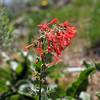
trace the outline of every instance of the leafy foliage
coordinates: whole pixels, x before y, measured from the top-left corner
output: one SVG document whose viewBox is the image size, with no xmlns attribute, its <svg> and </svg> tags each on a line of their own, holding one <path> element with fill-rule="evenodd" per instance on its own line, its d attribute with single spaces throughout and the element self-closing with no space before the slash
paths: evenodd
<svg viewBox="0 0 100 100">
<path fill-rule="evenodd" d="M 69 86 L 66 92 L 66 93 L 68 96 L 77 97 L 79 96 L 80 92 L 85 91 L 86 91 L 88 84 L 88 76 L 96 70 L 95 67 L 90 67 L 92 66 L 89 67 L 80 73 L 79 78 Z"/>
<path fill-rule="evenodd" d="M 32 99 L 34 100 L 38 100 L 39 84 L 38 79 L 39 81 L 39 76 L 38 76 L 40 71 L 40 67 L 42 64 L 42 62 L 40 60 L 37 65 L 32 62 L 29 58 L 30 54 L 23 55 L 25 54 L 22 52 L 20 52 L 21 58 L 22 56 L 22 61 L 16 61 L 17 65 L 18 66 L 14 69 L 13 70 L 14 64 L 12 67 L 11 64 L 12 60 L 8 61 L 8 65 L 11 66 L 6 69 L 1 69 L 0 67 L 0 90 L 1 94 L 0 99 L 1 100 L 1 98 L 7 98 L 13 100 L 19 100 L 19 99 L 23 100 L 28 100 Z M 65 90 L 59 85 L 57 80 L 62 77 L 64 77 L 64 73 L 59 72 L 59 69 L 61 68 L 61 71 L 63 67 L 60 67 L 63 64 L 59 65 L 61 64 L 48 68 L 47 71 L 46 69 L 47 73 L 41 73 L 44 75 L 49 75 L 47 76 L 55 81 L 53 84 L 49 84 L 45 83 L 45 84 L 44 86 L 42 83 L 42 98 L 43 96 L 44 100 L 51 99 L 60 100 L 61 98 L 64 99 L 73 100 L 77 100 L 77 99 L 82 91 L 86 91 L 88 84 L 88 77 L 95 71 L 99 69 L 99 64 L 95 64 L 94 66 L 85 62 L 84 64 L 86 67 L 86 69 L 80 73 L 79 77 Z M 57 77 L 57 72 L 59 73 L 58 76 Z M 46 88 L 45 89 L 45 85 L 48 87 Z M 44 77 L 43 75 L 42 77 Z"/>
<path fill-rule="evenodd" d="M 12 27 L 10 25 L 9 20 L 8 13 L 6 9 L 0 6 L 0 44 L 1 44 L 0 48 L 6 46 L 9 46 L 8 42 L 9 43 L 11 42 L 9 42 L 11 38 L 10 39 L 11 35 Z M 6 44 L 7 42 L 7 45 Z"/>
<path fill-rule="evenodd" d="M 33 80 L 31 78 L 30 80 L 30 75 L 32 76 L 31 72 L 31 68 L 29 68 L 30 64 L 29 58 L 28 60 L 27 57 L 21 52 L 22 57 L 23 61 L 22 62 L 16 61 L 17 65 L 18 65 L 16 69 L 13 69 L 14 65 L 12 67 L 11 64 L 12 61 L 8 61 L 8 65 L 11 66 L 9 71 L 7 68 L 6 70 L 2 69 L 0 69 L 0 79 L 1 77 L 0 84 L 1 84 L 0 91 L 2 93 L 0 99 L 1 100 L 1 98 L 5 98 L 3 99 L 8 98 L 9 100 L 11 96 L 14 95 L 19 95 L 23 97 L 24 96 L 22 95 L 27 96 L 25 97 L 29 99 L 25 99 L 27 100 L 31 100 L 29 98 L 31 98 L 33 97 L 30 97 L 30 93 L 26 94 L 28 93 L 24 91 L 28 91 L 25 89 L 31 89 L 29 90 L 33 89 L 33 82 L 32 84 Z"/>
</svg>

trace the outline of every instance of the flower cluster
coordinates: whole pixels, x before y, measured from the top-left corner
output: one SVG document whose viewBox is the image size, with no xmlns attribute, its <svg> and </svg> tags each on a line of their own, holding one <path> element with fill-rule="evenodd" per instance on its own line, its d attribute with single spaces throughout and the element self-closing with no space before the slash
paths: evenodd
<svg viewBox="0 0 100 100">
<path fill-rule="evenodd" d="M 45 23 L 43 23 L 39 25 L 39 29 L 40 37 L 39 37 L 36 49 L 37 52 L 41 57 L 45 52 L 50 53 L 54 55 L 54 59 L 55 57 L 57 61 L 58 59 L 58 58 L 61 54 L 64 49 L 71 44 L 71 39 L 75 37 L 76 33 L 76 27 L 75 27 L 71 25 L 69 24 L 71 23 L 66 22 L 62 23 L 58 23 L 58 19 L 56 18 L 54 18 L 51 22 Z M 44 49 L 43 45 L 46 44 L 47 44 L 46 48 Z"/>
<path fill-rule="evenodd" d="M 55 52 L 57 56 L 60 56 L 62 51 L 69 45 L 71 44 L 71 39 L 74 38 L 74 37 L 76 33 L 76 27 L 72 26 L 67 22 L 66 22 L 59 24 L 57 19 L 56 18 L 51 21 L 52 22 L 46 23 L 39 25 L 39 27 L 41 31 L 41 32 L 45 34 L 48 46 L 47 48 L 49 53 Z"/>
</svg>

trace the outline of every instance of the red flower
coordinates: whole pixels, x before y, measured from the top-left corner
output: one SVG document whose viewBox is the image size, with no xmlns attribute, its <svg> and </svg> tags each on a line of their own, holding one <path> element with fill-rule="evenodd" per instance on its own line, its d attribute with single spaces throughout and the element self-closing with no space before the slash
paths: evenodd
<svg viewBox="0 0 100 100">
<path fill-rule="evenodd" d="M 64 27 L 68 27 L 70 24 L 68 22 L 64 22 L 63 25 Z"/>
<path fill-rule="evenodd" d="M 47 24 L 48 23 L 42 23 L 44 24 L 40 24 L 39 27 L 41 31 L 45 31 L 50 29 Z"/>
<path fill-rule="evenodd" d="M 56 23 L 57 23 L 58 19 L 56 18 L 55 18 L 50 22 L 48 23 L 51 25 L 52 25 Z"/>
<path fill-rule="evenodd" d="M 44 51 L 47 51 L 48 54 L 49 53 L 53 54 L 54 60 L 55 61 L 50 64 L 55 64 L 55 63 L 60 61 L 59 58 L 61 56 L 62 52 L 65 48 L 71 44 L 71 39 L 75 37 L 76 33 L 76 27 L 75 27 L 71 25 L 70 24 L 69 22 L 65 22 L 60 24 L 59 25 L 58 20 L 59 19 L 55 18 L 53 20 L 48 23 L 43 23 L 39 25 L 40 33 L 44 33 L 45 34 L 41 34 L 44 36 L 40 36 L 37 43 L 36 48 L 36 52 L 40 55 L 42 59 L 45 59 L 45 53 L 47 53 Z M 27 49 L 33 46 L 34 45 L 30 45 L 25 48 Z M 54 24 L 55 24 L 54 27 L 49 27 Z M 48 44 L 47 45 L 46 44 L 44 48 L 44 43 Z"/>
<path fill-rule="evenodd" d="M 74 38 L 75 35 L 73 34 L 67 33 L 66 35 L 65 33 L 65 38 L 70 38 L 68 39 Z"/>
<path fill-rule="evenodd" d="M 70 34 L 74 34 L 75 36 L 76 32 L 76 27 L 72 26 L 70 27 L 68 27 L 68 31 Z"/>
<path fill-rule="evenodd" d="M 48 52 L 51 53 L 52 51 L 52 49 L 49 45 L 48 47 Z"/>
<path fill-rule="evenodd" d="M 71 25 L 70 27 L 68 22 L 64 22 L 63 25 L 65 25 L 61 27 L 63 28 L 64 26 L 64 30 L 60 30 L 60 32 L 56 32 L 57 30 L 57 28 L 55 32 L 55 29 L 52 29 L 48 32 L 50 33 L 46 33 L 46 37 L 48 45 L 48 52 L 55 52 L 58 56 L 62 54 L 61 53 L 65 48 L 65 47 L 70 45 L 71 43 L 71 39 L 74 38 L 74 37 L 76 33 L 76 28 L 72 26 Z M 66 26 L 66 30 L 65 28 Z"/>
<path fill-rule="evenodd" d="M 42 48 L 36 48 L 36 52 L 41 56 L 43 53 L 43 52 Z"/>
</svg>

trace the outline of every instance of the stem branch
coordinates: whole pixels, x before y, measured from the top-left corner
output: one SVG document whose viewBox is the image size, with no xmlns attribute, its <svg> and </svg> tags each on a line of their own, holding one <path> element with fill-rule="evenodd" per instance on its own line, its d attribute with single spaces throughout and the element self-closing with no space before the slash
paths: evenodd
<svg viewBox="0 0 100 100">
<path fill-rule="evenodd" d="M 40 72 L 40 76 L 39 89 L 39 100 L 41 100 L 41 94 L 42 82 L 42 68 L 41 68 Z"/>
</svg>

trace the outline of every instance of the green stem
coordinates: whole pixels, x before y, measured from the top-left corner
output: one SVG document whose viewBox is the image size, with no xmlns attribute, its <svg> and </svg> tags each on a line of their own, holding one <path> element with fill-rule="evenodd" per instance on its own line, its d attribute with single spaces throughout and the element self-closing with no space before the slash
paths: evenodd
<svg viewBox="0 0 100 100">
<path fill-rule="evenodd" d="M 39 100 L 41 100 L 42 97 L 41 93 L 42 83 L 43 85 L 42 81 L 43 79 L 44 81 L 46 76 L 44 75 L 46 66 L 45 67 L 45 62 L 41 67 L 40 71 L 40 75 L 39 86 Z"/>
<path fill-rule="evenodd" d="M 41 94 L 42 82 L 41 83 L 42 79 L 42 74 L 40 69 L 40 78 L 39 89 L 39 100 L 41 100 Z M 41 69 L 42 69 L 42 68 L 41 67 Z"/>
<path fill-rule="evenodd" d="M 43 99 L 42 98 L 41 90 L 42 86 L 42 81 L 44 78 L 44 74 L 43 76 L 45 69 L 44 65 L 45 67 L 45 60 L 46 62 L 45 55 L 45 53 L 43 54 L 44 56 L 40 57 L 42 58 L 42 63 L 40 71 L 40 76 L 39 89 L 39 100 Z M 45 45 L 44 47 L 45 42 L 44 38 L 42 38 L 43 40 L 44 41 L 40 40 L 43 42 L 42 47 L 43 50 L 45 50 Z"/>
</svg>

